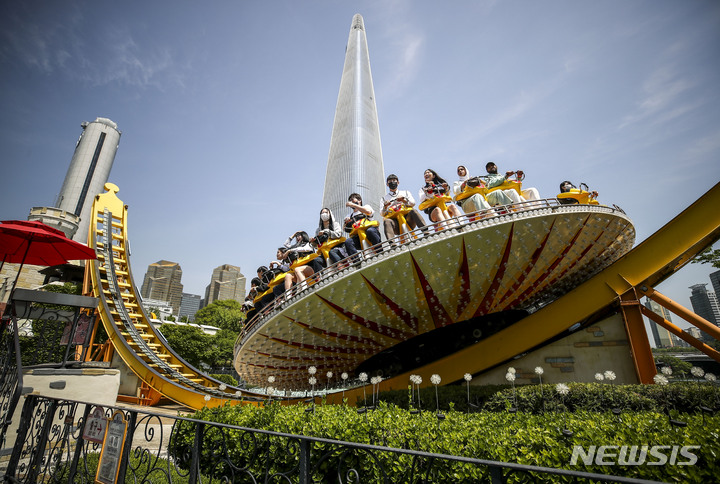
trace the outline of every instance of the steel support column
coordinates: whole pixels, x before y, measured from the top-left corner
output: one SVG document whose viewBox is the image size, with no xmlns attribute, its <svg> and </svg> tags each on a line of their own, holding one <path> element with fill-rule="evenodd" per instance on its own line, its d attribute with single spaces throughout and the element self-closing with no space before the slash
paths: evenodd
<svg viewBox="0 0 720 484">
<path fill-rule="evenodd" d="M 622 313 L 627 333 L 638 378 L 640 383 L 647 384 L 653 383 L 653 378 L 657 372 L 650 344 L 648 339 L 640 303 L 638 296 L 634 288 L 620 295 L 620 301 Z"/>
</svg>

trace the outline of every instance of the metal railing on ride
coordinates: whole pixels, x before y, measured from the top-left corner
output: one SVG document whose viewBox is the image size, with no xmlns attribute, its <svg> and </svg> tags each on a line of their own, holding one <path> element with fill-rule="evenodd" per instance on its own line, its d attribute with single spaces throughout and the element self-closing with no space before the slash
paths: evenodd
<svg viewBox="0 0 720 484">
<path fill-rule="evenodd" d="M 184 483 L 241 482 L 409 482 L 490 482 L 494 483 L 546 481 L 644 483 L 652 482 L 638 479 L 448 455 L 384 446 L 382 437 L 372 445 L 261 430 L 125 408 L 104 408 L 81 402 L 29 395 L 25 401 L 17 440 L 5 470 L 5 480 L 14 483 L 121 482 Z M 88 439 L 90 424 L 98 419 L 111 418 L 121 426 L 114 442 L 107 436 L 102 444 Z M 99 465 L 106 480 L 94 481 Z M 418 436 L 410 436 L 404 441 L 411 442 Z"/>
<path fill-rule="evenodd" d="M 616 206 L 610 207 L 602 205 L 566 205 L 553 198 L 529 201 L 503 206 L 497 206 L 493 208 L 466 214 L 444 221 L 433 223 L 398 236 L 366 249 L 359 251 L 357 255 L 342 260 L 308 277 L 304 283 L 295 285 L 257 312 L 253 318 L 247 321 L 235 344 L 235 352 L 244 341 L 262 326 L 263 320 L 300 298 L 353 271 L 397 253 L 466 231 L 494 225 L 533 214 L 539 215 L 553 213 L 558 211 L 569 212 L 577 211 L 626 214 L 623 210 Z"/>
</svg>

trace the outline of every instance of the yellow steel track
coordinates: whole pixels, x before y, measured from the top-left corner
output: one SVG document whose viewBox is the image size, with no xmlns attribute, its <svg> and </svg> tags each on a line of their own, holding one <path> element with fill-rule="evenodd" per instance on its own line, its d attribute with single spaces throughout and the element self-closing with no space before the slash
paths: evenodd
<svg viewBox="0 0 720 484">
<path fill-rule="evenodd" d="M 89 245 L 96 250 L 97 258 L 87 266 L 91 276 L 93 295 L 100 299 L 98 310 L 103 324 L 113 346 L 123 360 L 134 373 L 151 387 L 163 395 L 181 404 L 197 409 L 222 405 L 229 401 L 233 403 L 258 402 L 258 396 L 233 387 L 229 387 L 194 368 L 177 355 L 155 331 L 144 311 L 133 280 L 128 257 L 127 220 L 127 207 L 116 195 L 118 187 L 109 183 L 104 186 L 108 191 L 95 197 L 92 215 L 94 219 L 89 230 Z"/>
</svg>

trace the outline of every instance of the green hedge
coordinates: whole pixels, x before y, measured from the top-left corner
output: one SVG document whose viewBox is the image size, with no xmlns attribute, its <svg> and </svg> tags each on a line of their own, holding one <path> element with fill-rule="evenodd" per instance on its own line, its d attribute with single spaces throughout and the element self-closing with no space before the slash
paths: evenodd
<svg viewBox="0 0 720 484">
<path fill-rule="evenodd" d="M 418 414 L 381 402 L 376 410 L 359 415 L 355 408 L 342 405 L 318 406 L 310 413 L 307 405 L 284 406 L 273 404 L 265 408 L 250 406 L 229 406 L 198 411 L 195 417 L 204 420 L 266 430 L 484 459 L 666 481 L 687 482 L 714 482 L 720 472 L 720 417 L 683 413 L 672 416 L 687 423 L 685 428 L 671 426 L 667 415 L 650 411 L 626 412 L 619 415 L 584 411 L 535 413 L 482 412 L 469 414 L 453 411 L 445 412 L 445 419 L 438 419 L 433 411 L 425 411 Z M 700 458 L 694 466 L 632 466 L 568 465 L 575 445 L 587 447 L 594 445 L 701 445 L 693 451 Z M 296 458 L 282 439 L 259 439 L 249 446 L 250 439 L 238 431 L 213 429 L 205 435 L 202 448 L 225 449 L 235 465 L 249 467 L 253 472 L 262 474 L 268 465 L 271 472 L 291 468 Z M 391 482 L 405 482 L 414 463 L 411 457 L 382 453 L 370 458 L 366 455 L 351 452 L 352 462 L 360 472 L 360 482 L 373 482 L 381 477 L 378 462 L 383 464 Z M 475 482 L 489 477 L 487 469 L 461 464 L 435 463 L 432 482 Z M 171 453 L 181 461 L 193 444 L 194 425 L 186 425 L 171 441 Z M 201 460 L 202 473 L 221 475 L 227 471 L 219 455 L 204 454 Z M 323 482 L 334 477 L 341 459 L 336 452 L 324 462 L 315 478 Z M 571 482 L 560 476 L 513 475 L 511 482 Z M 329 450 L 322 444 L 313 444 L 316 451 Z M 563 428 L 572 431 L 572 436 L 563 435 Z"/>
<path fill-rule="evenodd" d="M 662 412 L 668 410 L 688 412 L 700 412 L 700 406 L 712 408 L 720 407 L 720 392 L 712 385 L 689 382 L 666 385 L 616 385 L 593 383 L 572 383 L 568 385 L 569 393 L 563 397 L 557 393 L 554 385 L 533 385 L 516 387 L 514 402 L 512 389 L 506 389 L 494 395 L 486 401 L 483 408 L 489 411 L 502 411 L 514 405 L 521 411 L 537 413 L 547 410 L 551 411 L 566 408 L 571 411 L 583 410 L 587 411 L 602 412 L 617 408 L 626 411 L 649 411 Z"/>
<path fill-rule="evenodd" d="M 688 412 L 699 412 L 701 406 L 712 408 L 720 407 L 720 389 L 708 383 L 686 382 L 677 382 L 666 386 L 656 385 L 618 385 L 599 383 L 569 383 L 569 394 L 561 398 L 552 384 L 536 385 L 519 385 L 515 387 L 515 398 L 510 385 L 470 386 L 470 411 L 505 411 L 511 407 L 517 407 L 520 411 L 537 413 L 567 409 L 571 411 L 581 410 L 599 412 L 610 411 L 616 408 L 628 411 L 651 411 L 662 412 L 667 409 Z M 466 385 L 437 387 L 440 410 L 445 411 L 451 409 L 462 412 L 468 412 L 468 394 Z M 410 395 L 409 391 L 395 391 L 380 392 L 378 400 L 409 410 Z M 420 409 L 436 409 L 435 387 L 427 387 L 420 390 Z M 417 408 L 417 391 L 415 391 L 412 408 Z M 364 399 L 360 397 L 355 403 L 359 406 L 364 406 Z M 373 401 L 368 393 L 368 406 Z"/>
</svg>

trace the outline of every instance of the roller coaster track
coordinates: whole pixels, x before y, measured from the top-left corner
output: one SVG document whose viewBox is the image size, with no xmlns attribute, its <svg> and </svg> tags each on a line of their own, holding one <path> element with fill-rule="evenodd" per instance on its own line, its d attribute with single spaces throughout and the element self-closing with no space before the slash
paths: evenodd
<svg viewBox="0 0 720 484">
<path fill-rule="evenodd" d="M 96 250 L 97 260 L 89 263 L 93 295 L 100 300 L 98 310 L 103 324 L 113 346 L 123 360 L 134 373 L 156 391 L 179 403 L 196 409 L 221 405 L 229 401 L 236 403 L 243 401 L 247 403 L 260 400 L 257 395 L 238 388 L 230 387 L 194 368 L 174 352 L 154 329 L 141 304 L 132 276 L 128 255 L 127 224 L 127 206 L 116 197 L 118 187 L 108 183 L 105 187 L 108 191 L 97 196 L 93 206 L 94 223 L 90 226 L 89 245 Z"/>
</svg>

